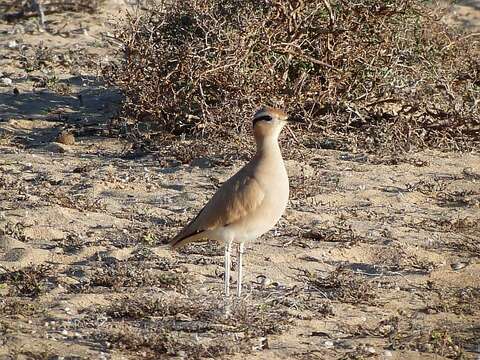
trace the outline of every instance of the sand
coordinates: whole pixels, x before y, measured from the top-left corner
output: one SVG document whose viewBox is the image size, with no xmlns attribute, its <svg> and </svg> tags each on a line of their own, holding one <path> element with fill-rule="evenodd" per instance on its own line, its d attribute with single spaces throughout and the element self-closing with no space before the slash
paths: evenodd
<svg viewBox="0 0 480 360">
<path fill-rule="evenodd" d="M 286 159 L 292 191 L 289 207 L 276 229 L 246 247 L 245 259 L 245 298 L 235 302 L 231 320 L 222 313 L 223 250 L 214 244 L 195 246 L 176 254 L 163 245 L 200 208 L 219 185 L 244 164 L 237 159 L 227 166 L 198 158 L 187 164 L 170 164 L 154 153 L 141 157 L 124 156 L 130 144 L 107 136 L 106 120 L 114 114 L 120 100 L 119 94 L 98 82 L 94 68 L 111 57 L 110 23 L 127 4 L 108 0 L 99 14 L 49 15 L 57 34 L 28 29 L 33 19 L 14 26 L 0 22 L 0 66 L 3 76 L 14 80 L 12 85 L 0 87 L 0 359 L 126 359 L 175 357 L 179 358 L 284 359 L 411 359 L 476 358 L 480 357 L 480 154 L 428 150 L 384 157 L 360 153 L 305 149 L 302 161 Z M 40 43 L 57 55 L 48 74 L 35 70 L 26 74 L 18 46 L 30 51 Z M 478 26 L 478 3 L 457 7 L 452 15 L 456 22 L 467 17 L 469 26 Z M 63 129 L 74 129 L 75 141 L 55 142 Z M 45 88 L 38 84 L 43 77 L 54 82 Z"/>
</svg>

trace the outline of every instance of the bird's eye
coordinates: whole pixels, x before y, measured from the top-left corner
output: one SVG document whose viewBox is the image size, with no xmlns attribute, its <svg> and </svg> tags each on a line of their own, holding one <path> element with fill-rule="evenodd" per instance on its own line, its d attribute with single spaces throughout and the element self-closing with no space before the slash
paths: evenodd
<svg viewBox="0 0 480 360">
<path fill-rule="evenodd" d="M 268 115 L 264 115 L 266 116 L 263 116 L 257 119 L 257 121 L 271 121 L 272 119 L 272 117 Z"/>
<path fill-rule="evenodd" d="M 257 123 L 259 121 L 271 121 L 272 119 L 272 117 L 268 115 L 264 115 L 253 119 L 253 124 Z"/>
</svg>

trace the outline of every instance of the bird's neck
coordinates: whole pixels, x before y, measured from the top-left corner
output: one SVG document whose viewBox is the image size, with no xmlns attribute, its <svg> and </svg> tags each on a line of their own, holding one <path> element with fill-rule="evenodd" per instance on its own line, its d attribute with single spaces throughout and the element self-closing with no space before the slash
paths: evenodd
<svg viewBox="0 0 480 360">
<path fill-rule="evenodd" d="M 281 157 L 281 153 L 280 148 L 278 142 L 278 136 L 266 136 L 268 137 L 256 138 L 256 143 L 257 149 L 255 157 L 259 158 L 274 157 Z"/>
</svg>

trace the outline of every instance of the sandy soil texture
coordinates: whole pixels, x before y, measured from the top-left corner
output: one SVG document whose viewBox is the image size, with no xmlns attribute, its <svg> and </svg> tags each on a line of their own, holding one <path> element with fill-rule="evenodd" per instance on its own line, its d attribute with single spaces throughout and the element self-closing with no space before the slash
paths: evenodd
<svg viewBox="0 0 480 360">
<path fill-rule="evenodd" d="M 478 359 L 480 355 L 480 159 L 479 153 L 444 153 L 436 151 L 379 156 L 324 150 L 302 149 L 303 161 L 286 159 L 292 188 L 289 208 L 275 230 L 247 246 L 245 258 L 245 297 L 232 303 L 230 316 L 224 316 L 222 294 L 223 250 L 213 243 L 190 246 L 176 254 L 163 245 L 205 202 L 220 184 L 242 166 L 242 161 L 214 161 L 200 157 L 187 164 L 151 154 L 143 157 L 125 156 L 128 143 L 108 137 L 107 120 L 114 114 L 121 97 L 113 90 L 105 88 L 98 79 L 98 65 L 111 59 L 111 22 L 126 5 L 118 1 L 106 2 L 99 14 L 48 14 L 49 32 L 38 28 L 35 17 L 13 24 L 0 22 L 0 293 L 0 359 L 135 359 L 139 358 L 324 359 Z M 480 11 L 475 1 L 452 10 L 453 19 L 477 30 Z M 284 146 L 296 146 L 289 139 Z"/>
</svg>

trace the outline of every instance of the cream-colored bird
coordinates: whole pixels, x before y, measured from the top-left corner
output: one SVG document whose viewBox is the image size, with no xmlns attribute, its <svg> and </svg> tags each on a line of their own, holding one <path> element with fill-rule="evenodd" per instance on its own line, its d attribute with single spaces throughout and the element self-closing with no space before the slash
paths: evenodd
<svg viewBox="0 0 480 360">
<path fill-rule="evenodd" d="M 237 295 L 240 296 L 242 287 L 242 259 L 245 242 L 254 240 L 274 227 L 284 212 L 287 205 L 289 194 L 289 184 L 287 172 L 283 160 L 278 142 L 279 135 L 287 120 L 287 114 L 280 110 L 270 107 L 262 107 L 255 114 L 253 120 L 253 131 L 257 149 L 253 158 L 240 170 L 223 184 L 193 220 L 189 223 L 170 241 L 170 245 L 175 249 L 192 242 L 208 239 L 223 242 L 225 246 L 225 273 L 224 277 L 225 295 L 229 297 L 230 259 L 232 244 L 238 244 L 238 264 Z"/>
</svg>

